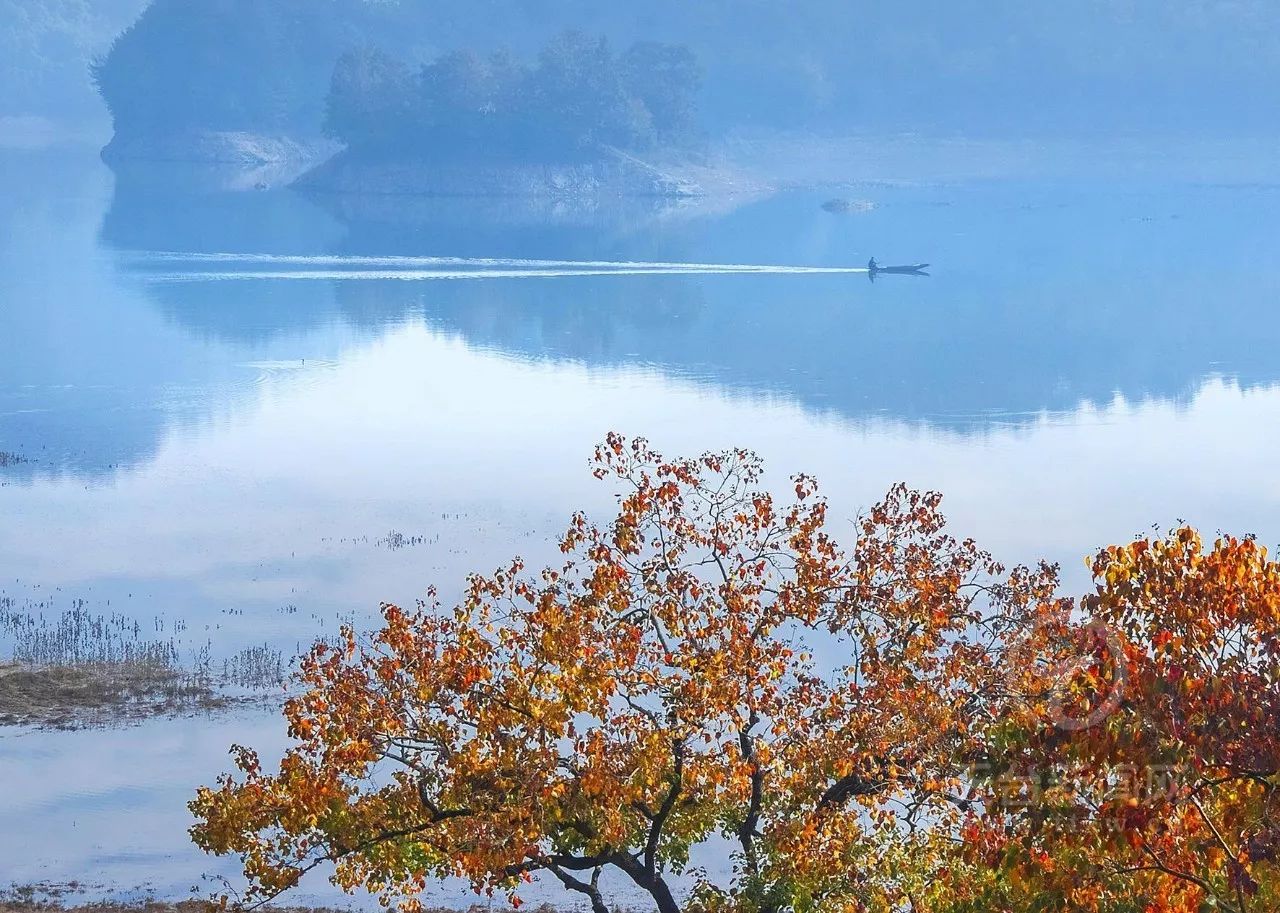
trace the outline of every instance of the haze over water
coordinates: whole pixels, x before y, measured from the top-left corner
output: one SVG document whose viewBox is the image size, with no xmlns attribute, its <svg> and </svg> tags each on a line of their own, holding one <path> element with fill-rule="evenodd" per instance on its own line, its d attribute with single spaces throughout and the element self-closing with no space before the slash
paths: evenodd
<svg viewBox="0 0 1280 913">
<path fill-rule="evenodd" d="M 676 207 L 563 218 L 453 202 L 388 221 L 280 189 L 236 194 L 118 183 L 92 156 L 5 153 L 0 179 L 0 449 L 25 460 L 0 467 L 0 595 L 53 619 L 75 602 L 174 631 L 184 653 L 223 656 L 264 643 L 289 655 L 348 619 L 371 624 L 380 601 L 412 603 L 434 582 L 449 600 L 470 569 L 490 569 L 516 552 L 540 563 L 573 509 L 605 515 L 613 497 L 585 468 L 592 446 L 611 430 L 644 435 L 673 455 L 741 444 L 761 452 L 778 480 L 797 470 L 818 475 L 840 526 L 898 481 L 943 492 L 955 533 L 972 536 L 1006 561 L 1059 560 L 1071 590 L 1087 585 L 1081 559 L 1101 545 L 1177 521 L 1280 540 L 1280 438 L 1279 189 L 1210 181 L 996 178 L 868 184 L 848 192 L 875 208 L 836 215 L 820 208 L 830 193 L 790 193 L 708 210 Z M 6 783 L 5 812 L 40 829 L 0 828 L 1 882 L 83 881 L 109 892 L 147 887 L 179 897 L 206 871 L 232 871 L 187 847 L 185 799 L 227 765 L 228 744 L 281 745 L 276 716 L 246 709 L 229 716 L 71 733 L 0 730 L 0 782 Z M 932 262 L 930 277 L 868 276 L 856 271 L 873 255 L 882 263 Z M 297 899 L 333 899 L 323 881 L 311 880 Z"/>
</svg>

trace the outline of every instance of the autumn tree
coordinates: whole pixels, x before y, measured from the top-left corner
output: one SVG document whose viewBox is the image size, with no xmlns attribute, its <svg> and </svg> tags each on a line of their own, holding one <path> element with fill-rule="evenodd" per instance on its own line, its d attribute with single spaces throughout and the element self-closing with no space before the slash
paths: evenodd
<svg viewBox="0 0 1280 913">
<path fill-rule="evenodd" d="M 1280 906 L 1280 568 L 1254 539 L 1224 537 L 1207 548 L 1193 528 L 1181 528 L 1166 536 L 1103 549 L 1092 562 L 1097 592 L 1084 602 L 1080 630 L 1097 632 L 1081 650 L 1082 661 L 1058 684 L 1057 710 L 1088 725 L 1066 725 L 1043 705 L 1030 717 L 1005 721 L 989 780 L 993 801 L 986 816 L 968 829 L 972 863 L 935 884 L 939 909 L 973 911 L 1073 910 L 1112 913 L 1270 913 Z"/>
<path fill-rule="evenodd" d="M 606 871 L 631 881 L 661 911 L 895 911 L 916 906 L 938 880 L 964 862 L 956 852 L 974 819 L 971 771 L 987 755 L 985 740 L 1018 696 L 1009 674 L 1011 654 L 1043 616 L 1060 617 L 1052 568 L 1004 570 L 978 547 L 947 534 L 936 496 L 898 488 L 852 525 L 833 523 L 811 477 L 794 476 L 795 500 L 782 505 L 765 489 L 760 460 L 742 450 L 667 461 L 642 441 L 611 435 L 595 454 L 595 474 L 622 487 L 616 517 L 602 526 L 576 514 L 560 542 L 564 564 L 530 575 L 519 560 L 489 576 L 473 575 L 457 608 L 383 606 L 384 627 L 366 639 L 346 629 L 337 648 L 319 643 L 301 663 L 301 692 L 285 706 L 292 744 L 273 773 L 250 748 L 234 748 L 238 772 L 197 793 L 193 838 L 205 851 L 240 855 L 252 900 L 270 900 L 319 867 L 344 889 L 366 888 L 413 908 L 428 879 L 461 874 L 479 891 L 517 893 L 522 879 L 550 878 L 589 899 L 595 913 L 607 911 L 599 879 Z M 697 853 L 711 845 L 730 857 L 722 872 L 700 872 Z M 847 549 L 836 541 L 837 528 L 852 536 Z M 676 891 L 677 878 L 691 879 L 692 890 Z"/>
</svg>

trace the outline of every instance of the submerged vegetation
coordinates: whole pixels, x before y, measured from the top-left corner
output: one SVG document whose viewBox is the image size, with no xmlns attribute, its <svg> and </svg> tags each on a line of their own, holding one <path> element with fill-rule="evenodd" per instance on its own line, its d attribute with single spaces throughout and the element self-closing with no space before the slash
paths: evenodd
<svg viewBox="0 0 1280 913">
<path fill-rule="evenodd" d="M 1091 562 L 1096 591 L 1080 601 L 1061 595 L 1054 566 L 1006 568 L 972 542 L 949 534 L 936 496 L 896 487 L 854 525 L 850 546 L 838 543 L 813 478 L 794 476 L 795 500 L 782 504 L 762 486 L 762 462 L 743 449 L 667 461 L 642 441 L 612 436 L 596 452 L 595 475 L 622 488 L 617 515 L 599 527 L 577 513 L 560 542 L 565 561 L 531 576 L 518 559 L 491 575 L 473 575 L 459 606 L 384 607 L 384 626 L 366 640 L 348 626 L 338 643 L 319 643 L 301 664 L 299 693 L 284 706 L 292 745 L 273 774 L 250 748 L 234 748 L 238 773 L 197 791 L 193 840 L 208 852 L 240 856 L 253 902 L 274 899 L 322 866 L 343 889 L 366 888 L 413 911 L 429 878 L 465 875 L 479 892 L 506 892 L 517 906 L 521 884 L 541 872 L 608 913 L 599 878 L 609 870 L 647 894 L 659 913 L 1079 911 L 1083 913 L 1262 913 L 1280 906 L 1280 568 L 1253 539 L 1224 538 L 1209 546 L 1190 528 L 1101 550 Z M 700 869 L 695 854 L 710 845 L 732 861 L 727 872 Z"/>
<path fill-rule="evenodd" d="M 131 664 L 170 667 L 179 665 L 179 651 L 174 636 L 164 640 L 144 637 L 144 628 L 137 620 L 116 612 L 103 615 L 91 613 L 85 600 L 73 600 L 71 607 L 51 619 L 43 614 L 49 603 L 35 605 L 21 604 L 13 597 L 0 595 L 0 637 L 8 647 L 13 659 L 21 663 L 63 666 L 102 664 Z M 158 618 L 152 624 L 156 632 L 163 631 L 164 621 Z M 181 633 L 182 623 L 177 621 L 173 635 Z"/>
</svg>

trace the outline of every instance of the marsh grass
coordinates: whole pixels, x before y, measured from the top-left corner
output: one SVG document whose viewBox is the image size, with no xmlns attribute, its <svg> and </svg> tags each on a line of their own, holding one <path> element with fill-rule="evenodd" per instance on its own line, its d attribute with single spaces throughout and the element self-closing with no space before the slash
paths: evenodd
<svg viewBox="0 0 1280 913">
<path fill-rule="evenodd" d="M 24 663 L 67 666 L 94 664 L 140 664 L 152 667 L 179 666 L 179 653 L 175 640 L 146 639 L 138 621 L 119 614 L 96 615 L 89 612 L 84 601 L 76 601 L 71 609 L 63 612 L 52 622 L 43 615 L 17 609 L 12 599 L 0 600 L 0 633 L 11 645 L 12 659 Z"/>
<path fill-rule="evenodd" d="M 418 546 L 427 542 L 426 537 L 421 535 L 407 535 L 395 530 L 390 530 L 386 535 L 375 540 L 375 547 L 384 548 L 390 551 L 397 551 L 401 549 Z"/>
<path fill-rule="evenodd" d="M 47 603 L 19 605 L 12 597 L 0 596 L 0 643 L 8 646 L 9 660 L 0 660 L 0 725 L 23 724 L 59 728 L 111 725 L 157 715 L 178 715 L 206 712 L 280 693 L 287 678 L 284 655 L 264 644 L 247 648 L 216 663 L 209 644 L 189 652 L 185 662 L 176 634 L 164 639 L 147 634 L 185 631 L 186 623 L 155 619 L 147 631 L 138 621 L 116 613 L 101 615 L 90 612 L 82 599 L 52 618 L 46 616 Z M 227 693 L 228 688 L 239 689 L 235 697 Z"/>
<path fill-rule="evenodd" d="M 265 645 L 245 648 L 223 662 L 221 682 L 226 685 L 231 685 L 253 689 L 265 689 L 284 685 L 287 679 L 287 673 L 282 653 Z"/>
</svg>

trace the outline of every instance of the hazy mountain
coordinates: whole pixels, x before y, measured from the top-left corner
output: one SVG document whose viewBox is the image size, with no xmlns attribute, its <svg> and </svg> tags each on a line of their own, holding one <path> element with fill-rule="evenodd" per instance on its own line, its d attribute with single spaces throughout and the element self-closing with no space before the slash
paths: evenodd
<svg viewBox="0 0 1280 913">
<path fill-rule="evenodd" d="M 183 125 L 192 120 L 217 129 L 318 128 L 333 66 L 344 51 L 375 45 L 416 68 L 449 52 L 467 50 L 486 55 L 501 47 L 527 56 L 567 27 L 607 36 L 619 48 L 638 40 L 687 45 L 706 67 L 703 113 L 714 129 L 748 125 L 874 131 L 909 129 L 971 133 L 1124 133 L 1137 131 L 1245 135 L 1271 134 L 1280 96 L 1280 21 L 1268 0 L 1086 0 L 1058 5 L 995 0 L 977 6 L 945 0 L 798 0 L 784 5 L 773 0 L 658 0 L 638 6 L 571 0 L 481 0 L 467 4 L 428 0 L 156 0 L 136 26 L 121 36 L 102 70 L 104 93 L 122 127 Z M 85 0 L 43 0 L 70 22 L 80 23 Z M 89 26 L 76 26 L 67 32 L 80 37 Z"/>
<path fill-rule="evenodd" d="M 137 17 L 146 5 L 146 0 L 0 0 L 0 116 L 13 125 L 16 117 L 28 121 L 54 121 L 63 126 L 95 125 L 105 129 L 106 121 L 100 100 L 93 88 L 88 71 L 92 58 L 107 51 L 116 35 Z"/>
</svg>

